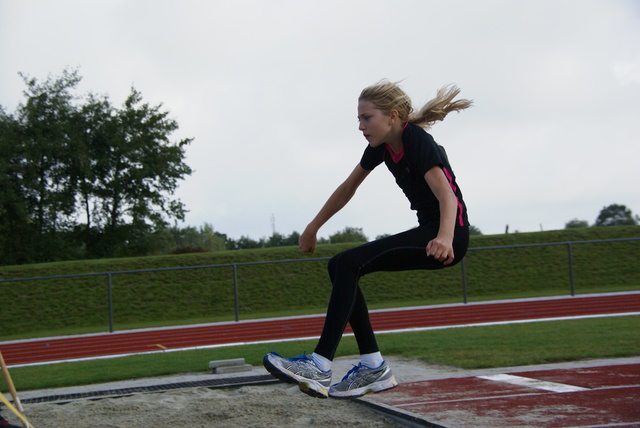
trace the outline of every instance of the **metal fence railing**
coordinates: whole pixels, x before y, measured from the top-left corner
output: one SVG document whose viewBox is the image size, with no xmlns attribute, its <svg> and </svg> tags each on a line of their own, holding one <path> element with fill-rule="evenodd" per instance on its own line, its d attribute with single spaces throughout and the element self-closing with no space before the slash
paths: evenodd
<svg viewBox="0 0 640 428">
<path fill-rule="evenodd" d="M 106 294 L 109 328 L 109 332 L 114 332 L 112 278 L 116 275 L 126 275 L 153 272 L 182 271 L 200 269 L 232 268 L 234 312 L 236 322 L 240 320 L 240 299 L 238 291 L 239 284 L 238 275 L 238 269 L 247 266 L 289 263 L 305 263 L 330 260 L 330 257 L 318 257 L 320 258 L 295 259 L 217 264 L 209 265 L 163 268 L 105 272 L 48 276 L 25 278 L 0 279 L 0 285 L 6 283 L 28 281 L 40 281 L 58 279 L 88 277 L 104 277 L 106 285 Z M 567 251 L 567 274 L 569 282 L 569 292 L 573 297 L 576 292 L 575 287 L 573 257 L 573 246 L 584 244 L 596 244 L 610 242 L 638 241 L 640 238 L 622 238 L 599 240 L 515 245 L 469 248 L 470 251 L 498 250 L 536 247 L 565 246 Z M 464 258 L 461 263 L 461 279 L 464 304 L 468 302 L 467 267 Z"/>
<path fill-rule="evenodd" d="M 469 248 L 469 251 L 475 251 L 518 248 L 526 248 L 552 246 L 565 246 L 567 250 L 568 264 L 568 273 L 570 288 L 570 292 L 571 296 L 575 296 L 575 285 L 573 261 L 573 246 L 583 244 L 592 244 L 612 242 L 638 241 L 640 238 L 621 238 L 617 239 L 611 239 L 584 241 L 573 241 L 554 243 L 526 244 L 518 245 L 497 246 L 489 247 L 479 247 Z M 461 263 L 462 267 L 462 281 L 463 297 L 464 303 L 468 303 L 467 292 L 465 260 L 464 258 Z"/>
</svg>

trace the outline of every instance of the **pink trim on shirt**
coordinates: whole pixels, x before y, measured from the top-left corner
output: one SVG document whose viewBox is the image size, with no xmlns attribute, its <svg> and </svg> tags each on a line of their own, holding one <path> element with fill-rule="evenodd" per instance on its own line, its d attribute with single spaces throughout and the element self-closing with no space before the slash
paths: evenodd
<svg viewBox="0 0 640 428">
<path fill-rule="evenodd" d="M 463 209 L 462 203 L 461 203 L 456 194 L 456 200 L 458 208 L 458 222 L 460 226 L 464 226 Z M 450 186 L 455 194 L 455 193 L 457 189 L 453 181 L 452 175 L 450 173 L 447 169 L 447 168 L 444 167 L 442 168 L 449 182 Z"/>
<path fill-rule="evenodd" d="M 386 145 L 387 150 L 389 153 L 394 163 L 398 164 L 403 157 L 404 155 L 404 145 L 402 148 L 400 152 L 401 153 L 396 154 L 393 152 L 389 145 Z M 403 131 L 405 130 L 409 123 L 410 122 L 406 121 L 403 127 Z"/>
<path fill-rule="evenodd" d="M 395 154 L 393 151 L 388 144 L 387 146 L 386 144 L 386 148 L 390 155 L 394 163 L 398 164 L 403 157 L 404 155 L 404 148 L 403 146 L 400 152 L 401 153 Z"/>
</svg>

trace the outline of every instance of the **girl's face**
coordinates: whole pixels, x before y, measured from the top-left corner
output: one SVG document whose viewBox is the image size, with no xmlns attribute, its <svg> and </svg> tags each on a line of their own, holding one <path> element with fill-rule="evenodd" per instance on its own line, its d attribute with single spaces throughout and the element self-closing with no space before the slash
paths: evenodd
<svg viewBox="0 0 640 428">
<path fill-rule="evenodd" d="M 393 122 L 392 117 L 379 109 L 375 105 L 369 101 L 364 100 L 360 100 L 358 104 L 358 110 L 359 130 L 363 132 L 364 137 L 368 141 L 370 146 L 376 147 L 388 141 Z"/>
</svg>

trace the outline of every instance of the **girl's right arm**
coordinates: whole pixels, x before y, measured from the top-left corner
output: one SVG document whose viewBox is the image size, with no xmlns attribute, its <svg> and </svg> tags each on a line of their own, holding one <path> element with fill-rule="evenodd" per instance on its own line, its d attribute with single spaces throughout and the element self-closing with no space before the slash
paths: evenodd
<svg viewBox="0 0 640 428">
<path fill-rule="evenodd" d="M 317 243 L 317 234 L 320 227 L 326 223 L 330 218 L 344 207 L 351 199 L 360 185 L 371 171 L 365 170 L 359 163 L 345 181 L 337 187 L 337 188 L 329 198 L 316 216 L 306 228 L 299 238 L 299 247 L 303 252 L 310 253 L 314 253 Z"/>
</svg>

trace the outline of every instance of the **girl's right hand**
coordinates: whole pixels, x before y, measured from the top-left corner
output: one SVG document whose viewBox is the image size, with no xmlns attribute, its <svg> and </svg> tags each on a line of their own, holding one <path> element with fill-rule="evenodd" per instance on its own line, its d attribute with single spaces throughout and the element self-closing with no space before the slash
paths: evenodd
<svg viewBox="0 0 640 428">
<path fill-rule="evenodd" d="M 317 245 L 317 234 L 319 230 L 331 217 L 345 206 L 355 193 L 356 190 L 371 171 L 366 170 L 358 163 L 347 179 L 341 184 L 338 187 L 329 198 L 315 218 L 308 224 L 305 230 L 299 237 L 299 248 L 306 253 L 313 253 Z"/>
<path fill-rule="evenodd" d="M 299 237 L 299 247 L 303 252 L 308 253 L 312 253 L 315 251 L 317 244 L 317 238 L 315 233 L 307 228 Z"/>
</svg>

